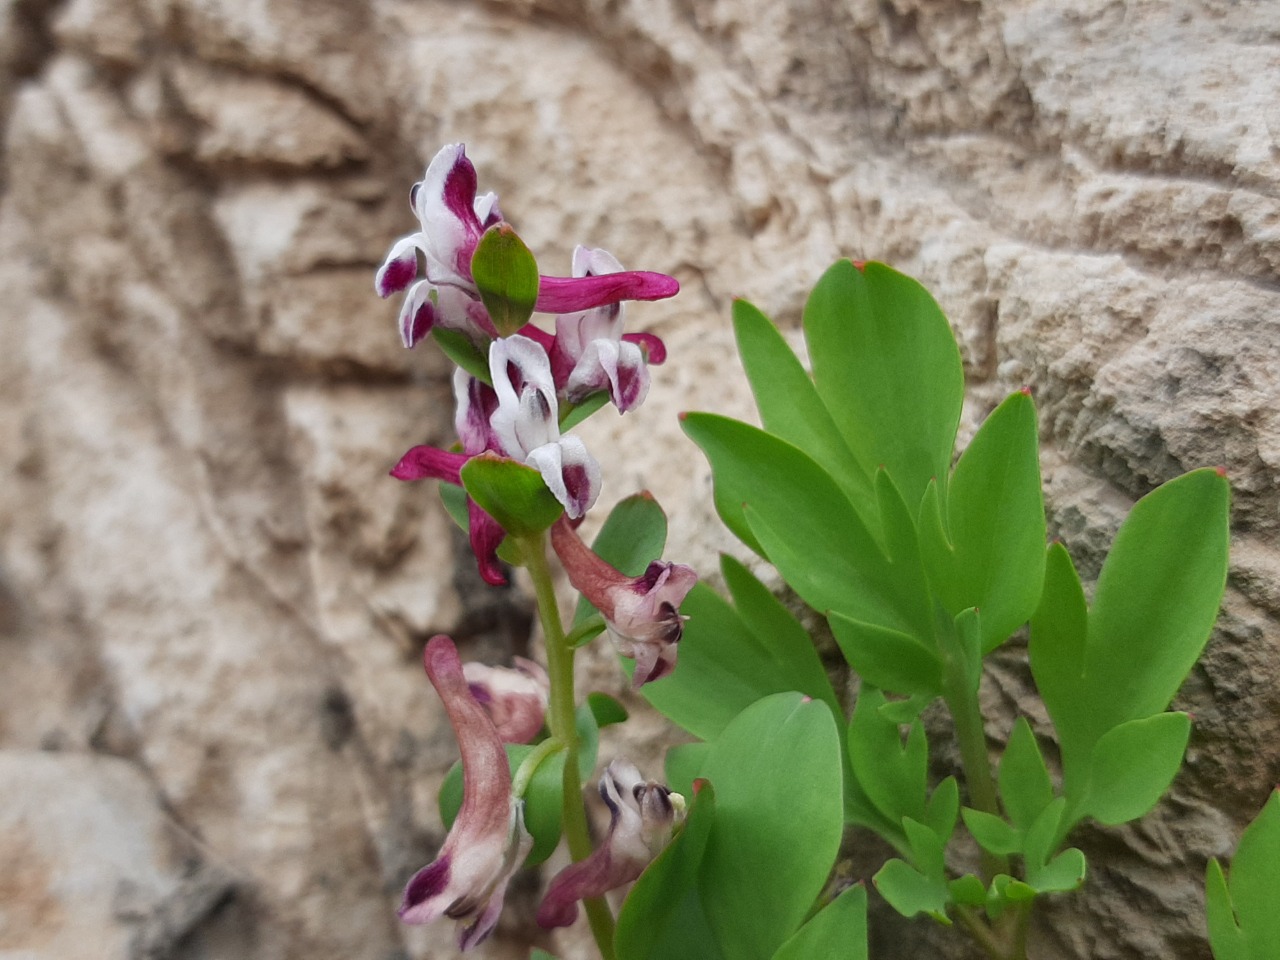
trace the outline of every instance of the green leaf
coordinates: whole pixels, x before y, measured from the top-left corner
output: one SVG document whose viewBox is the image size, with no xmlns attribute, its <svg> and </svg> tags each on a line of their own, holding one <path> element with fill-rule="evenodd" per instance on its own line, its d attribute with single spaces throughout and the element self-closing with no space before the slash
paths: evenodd
<svg viewBox="0 0 1280 960">
<path fill-rule="evenodd" d="M 608 391 L 600 391 L 590 395 L 577 404 L 571 404 L 567 401 L 562 401 L 559 426 L 562 434 L 567 433 L 607 404 L 610 398 Z"/>
<path fill-rule="evenodd" d="M 843 712 L 808 631 L 776 596 L 738 560 L 724 553 L 721 557 L 721 571 L 740 618 L 758 641 L 758 649 L 766 652 L 771 662 L 766 670 L 778 677 L 777 683 L 761 689 L 762 696 L 768 693 L 795 690 L 827 703 L 838 716 Z"/>
<path fill-rule="evenodd" d="M 559 843 L 561 828 L 562 790 L 564 753 L 560 752 L 546 759 L 539 765 L 526 790 L 524 815 L 525 825 L 535 840 L 527 862 L 530 866 L 541 863 L 554 852 Z M 461 763 L 454 763 L 441 785 L 438 796 L 438 808 L 446 828 L 451 828 L 461 806 L 463 798 L 463 781 Z M 505 744 L 512 775 L 532 750 L 533 746 L 518 744 Z"/>
<path fill-rule="evenodd" d="M 1086 679 L 1091 709 L 1095 711 L 1092 727 L 1099 733 L 1126 720 L 1145 717 L 1165 709 L 1202 651 L 1218 612 L 1226 581 L 1229 534 L 1229 485 L 1215 470 L 1203 468 L 1168 482 L 1137 502 L 1118 533 L 1100 575 L 1090 613 Z"/>
<path fill-rule="evenodd" d="M 918 534 L 913 517 L 914 512 L 904 500 L 897 485 L 885 470 L 879 469 L 875 478 L 875 490 L 887 555 L 891 566 L 889 581 L 896 590 L 896 605 L 899 610 L 905 611 L 915 636 L 932 646 L 936 646 L 934 611 L 935 603 L 923 565 Z"/>
<path fill-rule="evenodd" d="M 930 479 L 946 477 L 963 399 L 962 362 L 951 327 L 933 299 L 919 283 L 879 263 L 868 263 L 860 270 L 848 261 L 839 261 L 817 283 L 805 307 L 803 321 L 817 392 L 854 455 L 868 474 L 882 464 L 900 488 L 907 504 L 918 505 Z"/>
<path fill-rule="evenodd" d="M 945 846 L 941 838 L 928 826 L 909 817 L 904 817 L 902 822 L 915 866 L 922 874 L 936 880 L 945 880 Z"/>
<path fill-rule="evenodd" d="M 545 951 L 534 947 L 530 954 L 529 960 L 557 960 L 555 956 Z"/>
<path fill-rule="evenodd" d="M 1050 776 L 1029 723 L 1024 717 L 1019 717 L 1015 722 L 1000 764 L 998 777 L 1000 793 L 1004 808 L 1014 826 L 1024 832 L 1054 798 Z"/>
<path fill-rule="evenodd" d="M 446 511 L 455 524 L 464 532 L 469 532 L 469 515 L 466 500 L 466 492 L 462 487 L 441 481 L 438 485 L 439 496 Z"/>
<path fill-rule="evenodd" d="M 630 891 L 618 917 L 615 945 L 619 960 L 701 960 L 720 957 L 721 952 L 706 922 L 696 887 L 699 868 L 705 854 L 716 812 L 716 800 L 713 785 L 705 784 L 692 799 L 683 827 L 666 849 L 649 865 Z"/>
<path fill-rule="evenodd" d="M 721 569 L 739 607 L 735 608 L 702 583 L 694 587 L 680 609 L 688 618 L 680 645 L 678 667 L 672 674 L 643 688 L 641 694 L 666 717 L 702 739 L 713 740 L 738 713 L 766 695 L 796 690 L 826 704 L 834 714 L 840 714 L 840 706 L 807 632 L 787 609 L 741 564 L 725 556 Z"/>
<path fill-rule="evenodd" d="M 1249 946 L 1244 933 L 1237 924 L 1226 879 L 1219 861 L 1215 858 L 1211 858 L 1207 868 L 1206 881 L 1206 919 L 1210 943 L 1215 960 L 1250 960 Z M 1273 878 L 1271 882 L 1273 887 L 1280 882 L 1280 878 Z"/>
<path fill-rule="evenodd" d="M 667 785 L 671 790 L 687 797 L 692 795 L 692 783 L 701 776 L 701 771 L 712 748 L 712 744 L 703 742 L 695 742 L 669 747 L 666 753 L 664 766 Z"/>
<path fill-rule="evenodd" d="M 964 808 L 961 815 L 969 832 L 983 849 L 998 856 L 1005 856 L 1022 852 L 1022 840 L 1018 830 L 999 817 L 976 809 Z"/>
<path fill-rule="evenodd" d="M 1083 589 L 1069 554 L 1061 543 L 1055 543 L 1048 548 L 1044 586 L 1040 604 L 1032 618 L 1029 646 L 1029 660 L 1036 686 L 1061 737 L 1074 742 L 1084 733 L 1077 723 L 1076 701 L 1082 694 L 1088 626 L 1088 616 Z"/>
<path fill-rule="evenodd" d="M 954 776 L 948 776 L 942 780 L 932 793 L 925 810 L 924 823 L 940 837 L 945 845 L 953 834 L 960 810 L 958 782 Z"/>
<path fill-rule="evenodd" d="M 649 493 L 641 492 L 627 497 L 617 503 L 608 516 L 592 544 L 593 551 L 625 575 L 631 577 L 637 577 L 644 573 L 649 564 L 660 557 L 665 546 L 667 535 L 667 518 L 661 507 Z M 584 598 L 580 596 L 573 622 L 575 628 L 582 625 L 597 610 Z"/>
<path fill-rule="evenodd" d="M 917 695 L 931 699 L 940 694 L 942 689 L 941 664 L 936 653 L 910 635 L 891 629 L 860 622 L 833 611 L 828 618 L 833 634 L 848 664 L 868 683 L 894 692 Z"/>
<path fill-rule="evenodd" d="M 501 337 L 513 335 L 530 320 L 538 296 L 539 274 L 535 258 L 510 225 L 503 222 L 489 227 L 480 238 L 471 259 L 471 272 L 482 301 Z"/>
<path fill-rule="evenodd" d="M 691 413 L 683 417 L 682 428 L 702 449 L 712 465 L 717 506 L 727 526 L 749 546 L 770 559 L 797 593 L 816 610 L 839 609 L 863 620 L 908 630 L 913 612 L 897 610 L 897 591 L 890 581 L 888 564 L 874 538 L 831 476 L 798 448 L 755 427 L 716 415 Z"/>
<path fill-rule="evenodd" d="M 478 346 L 467 336 L 460 331 L 435 325 L 432 330 L 432 335 L 437 344 L 450 360 L 469 374 L 484 383 L 491 385 L 491 376 L 488 363 L 487 353 Z"/>
<path fill-rule="evenodd" d="M 953 880 L 948 884 L 950 900 L 956 904 L 968 906 L 985 906 L 988 900 L 987 889 L 980 878 L 972 874 L 968 874 Z"/>
<path fill-rule="evenodd" d="M 1059 828 L 1066 811 L 1067 801 L 1060 797 L 1050 803 L 1027 830 L 1023 839 L 1023 851 L 1029 883 L 1033 872 L 1040 870 L 1048 863 L 1055 850 L 1060 835 Z"/>
<path fill-rule="evenodd" d="M 1280 912 L 1277 908 L 1276 892 L 1280 889 L 1280 790 L 1273 793 L 1259 814 L 1245 831 L 1231 864 L 1228 884 L 1234 911 L 1249 947 L 1249 960 L 1271 960 L 1280 955 Z"/>
<path fill-rule="evenodd" d="M 516 461 L 488 453 L 470 459 L 460 470 L 466 493 L 510 534 L 521 536 L 540 533 L 550 527 L 563 512 L 563 507 L 547 487 L 539 471 Z"/>
<path fill-rule="evenodd" d="M 865 887 L 859 884 L 848 888 L 807 922 L 775 952 L 772 960 L 814 960 L 839 957 L 843 960 L 867 960 L 867 897 Z"/>
<path fill-rule="evenodd" d="M 726 956 L 739 960 L 766 960 L 800 926 L 823 887 L 837 855 L 843 828 L 840 741 L 830 708 L 795 693 L 771 695 L 747 708 L 726 727 L 707 758 L 701 774 L 715 786 L 717 810 L 699 873 L 699 889 L 710 925 Z"/>
<path fill-rule="evenodd" d="M 1111 729 L 1099 739 L 1092 753 L 1087 792 L 1079 816 L 1089 815 L 1101 823 L 1113 826 L 1141 817 L 1151 810 L 1167 790 L 1181 766 L 1190 732 L 1190 719 L 1186 713 L 1159 713 L 1151 717 L 1123 723 Z"/>
<path fill-rule="evenodd" d="M 926 876 L 902 860 L 894 858 L 886 862 L 873 878 L 874 885 L 884 899 L 903 917 L 912 917 L 920 913 L 925 913 L 950 926 L 951 922 L 946 913 L 950 892 L 947 882 L 943 879 Z"/>
<path fill-rule="evenodd" d="M 982 611 L 982 651 L 990 652 L 1033 615 L 1040 597 L 1044 575 L 1046 530 L 1039 465 L 1036 413 L 1029 394 L 1013 393 L 989 415 L 956 465 L 949 488 L 945 530 L 936 499 L 921 513 L 921 536 L 931 584 L 949 613 L 953 615 L 974 606 Z"/>
<path fill-rule="evenodd" d="M 847 748 L 853 775 L 875 808 L 892 824 L 901 823 L 903 816 L 923 821 L 927 804 L 928 749 L 923 723 L 917 719 L 911 725 L 907 741 L 903 743 L 899 726 L 882 715 L 879 708 L 885 703 L 883 693 L 865 682 L 859 693 L 848 731 Z"/>
<path fill-rule="evenodd" d="M 625 707 L 615 698 L 607 694 L 599 692 L 590 692 L 587 698 L 587 705 L 599 728 L 624 722 L 628 719 L 628 713 Z"/>
<path fill-rule="evenodd" d="M 1027 870 L 1027 882 L 1038 894 L 1074 891 L 1083 885 L 1086 874 L 1086 860 L 1084 855 L 1079 849 L 1070 848 L 1061 852 L 1043 867 L 1032 868 L 1029 864 Z"/>
<path fill-rule="evenodd" d="M 853 455 L 802 365 L 772 322 L 746 300 L 735 300 L 733 308 L 734 327 L 739 353 L 766 430 L 801 449 L 831 474 L 853 505 L 870 524 L 874 518 L 874 492 L 867 472 Z"/>
</svg>

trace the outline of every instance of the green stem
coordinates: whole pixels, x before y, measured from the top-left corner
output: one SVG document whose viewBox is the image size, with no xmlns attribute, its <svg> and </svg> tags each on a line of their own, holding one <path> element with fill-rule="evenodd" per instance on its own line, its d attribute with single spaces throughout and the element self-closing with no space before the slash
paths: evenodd
<svg viewBox="0 0 1280 960">
<path fill-rule="evenodd" d="M 956 916 L 971 936 L 992 960 L 1006 960 L 1003 947 L 987 923 L 971 909 L 962 907 L 956 910 Z"/>
<path fill-rule="evenodd" d="M 551 689 L 548 716 L 551 735 L 565 747 L 563 783 L 563 827 L 571 856 L 575 862 L 587 858 L 593 850 L 588 828 L 578 761 L 580 743 L 576 726 L 574 683 L 574 649 L 568 644 L 547 560 L 545 534 L 523 539 L 522 554 L 534 584 L 536 600 L 544 635 Z M 604 898 L 590 898 L 583 902 L 592 932 L 603 960 L 614 960 L 614 918 Z"/>
<path fill-rule="evenodd" d="M 998 817 L 1000 813 L 995 784 L 992 776 L 983 723 L 976 690 L 970 690 L 966 684 L 954 684 L 944 695 L 953 718 L 970 800 L 975 808 Z M 995 875 L 1009 872 L 1008 858 L 983 851 L 983 882 L 989 885 Z"/>
</svg>

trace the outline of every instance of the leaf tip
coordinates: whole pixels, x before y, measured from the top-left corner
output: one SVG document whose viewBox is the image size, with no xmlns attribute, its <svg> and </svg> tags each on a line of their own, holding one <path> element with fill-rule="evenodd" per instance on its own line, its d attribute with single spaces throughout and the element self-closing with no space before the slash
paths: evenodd
<svg viewBox="0 0 1280 960">
<path fill-rule="evenodd" d="M 1032 396 L 1032 387 L 1029 385 L 1024 385 L 1018 390 L 1023 396 L 1030 397 Z"/>
<path fill-rule="evenodd" d="M 708 781 L 704 778 L 697 778 L 692 783 L 692 790 L 694 795 L 696 796 L 700 793 L 702 789 L 708 785 Z"/>
<path fill-rule="evenodd" d="M 860 272 L 864 272 L 867 264 L 867 260 L 861 260 L 850 258 L 848 258 L 850 263 Z"/>
<path fill-rule="evenodd" d="M 1214 468 L 1217 475 L 1222 478 L 1227 478 L 1227 474 L 1226 470 L 1224 466 L 1218 466 Z"/>
</svg>

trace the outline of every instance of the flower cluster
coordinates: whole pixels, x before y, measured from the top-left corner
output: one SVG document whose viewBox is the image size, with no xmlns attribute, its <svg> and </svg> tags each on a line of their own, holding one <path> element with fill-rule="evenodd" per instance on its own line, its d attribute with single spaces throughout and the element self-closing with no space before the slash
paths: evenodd
<svg viewBox="0 0 1280 960">
<path fill-rule="evenodd" d="M 642 403 L 650 387 L 649 365 L 665 361 L 665 346 L 655 335 L 625 331 L 624 300 L 656 300 L 676 294 L 679 284 L 664 274 L 625 270 L 612 253 L 583 246 L 574 249 L 570 277 L 544 277 L 502 216 L 495 194 L 477 194 L 477 174 L 460 143 L 438 152 L 409 198 L 420 229 L 395 242 L 376 274 L 375 289 L 381 297 L 404 294 L 398 320 L 401 342 L 409 349 L 431 336 L 459 363 L 453 378 L 457 443 L 448 449 L 424 445 L 408 449 L 390 473 L 399 480 L 437 479 L 466 489 L 467 464 L 478 458 L 520 463 L 521 483 L 544 483 L 553 511 L 531 529 L 540 537 L 551 523 L 550 540 L 572 583 L 601 614 L 609 637 L 622 655 L 635 660 L 634 688 L 671 673 L 684 625 L 678 608 L 697 579 L 691 567 L 656 561 L 639 577 L 627 577 L 596 554 L 578 536 L 574 528 L 601 495 L 602 467 L 565 425 L 609 402 L 624 415 Z M 443 916 L 459 921 L 459 945 L 465 951 L 494 930 L 508 882 L 533 847 L 525 827 L 523 791 L 532 773 L 511 774 L 504 744 L 537 744 L 528 755 L 535 764 L 565 745 L 545 733 L 550 691 L 548 673 L 532 661 L 517 659 L 515 669 L 462 663 L 451 639 L 438 635 L 427 644 L 424 657 L 427 676 L 443 703 L 461 749 L 464 801 L 437 858 L 408 881 L 399 914 L 406 923 L 426 923 Z M 648 782 L 626 761 L 614 760 L 599 783 L 612 815 L 608 838 L 593 854 L 568 867 L 553 880 L 538 918 L 547 927 L 573 923 L 581 901 L 633 880 L 668 839 L 682 809 L 682 800 L 660 784 Z M 468 534 L 482 577 L 493 586 L 507 582 L 497 552 L 510 532 L 520 538 L 523 520 L 476 492 L 492 514 L 467 493 Z M 554 314 L 553 333 L 529 321 L 532 310 Z"/>
</svg>

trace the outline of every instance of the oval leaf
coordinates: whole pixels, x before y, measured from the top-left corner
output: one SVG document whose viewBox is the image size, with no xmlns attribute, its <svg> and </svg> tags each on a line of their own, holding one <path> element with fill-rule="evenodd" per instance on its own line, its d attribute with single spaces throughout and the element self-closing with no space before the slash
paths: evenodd
<svg viewBox="0 0 1280 960">
<path fill-rule="evenodd" d="M 548 488 L 538 470 L 510 459 L 487 453 L 471 458 L 461 469 L 461 479 L 468 495 L 509 533 L 518 536 L 541 533 L 550 527 L 563 511 L 563 507 Z"/>
<path fill-rule="evenodd" d="M 539 274 L 535 258 L 510 225 L 504 222 L 489 227 L 481 237 L 472 256 L 471 271 L 482 301 L 500 336 L 506 337 L 516 333 L 526 324 L 533 313 L 539 290 Z"/>
</svg>

